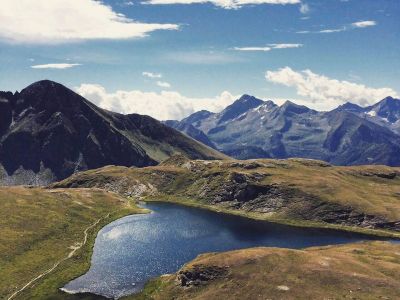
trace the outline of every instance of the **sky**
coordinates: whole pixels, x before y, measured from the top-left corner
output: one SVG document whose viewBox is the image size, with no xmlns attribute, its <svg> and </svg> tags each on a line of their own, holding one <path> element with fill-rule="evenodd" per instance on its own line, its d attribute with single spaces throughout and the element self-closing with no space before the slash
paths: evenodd
<svg viewBox="0 0 400 300">
<path fill-rule="evenodd" d="M 19 90 L 36 81 L 46 79 L 57 81 L 74 90 L 103 108 L 123 113 L 136 113 L 147 114 L 159 119 L 180 119 L 200 109 L 218 112 L 243 94 L 249 94 L 265 100 L 271 99 L 280 104 L 286 99 L 319 110 L 329 110 L 346 102 L 352 102 L 363 106 L 370 105 L 388 96 L 399 97 L 400 90 L 400 0 L 191 0 L 51 0 L 0 0 L 0 90 Z"/>
</svg>

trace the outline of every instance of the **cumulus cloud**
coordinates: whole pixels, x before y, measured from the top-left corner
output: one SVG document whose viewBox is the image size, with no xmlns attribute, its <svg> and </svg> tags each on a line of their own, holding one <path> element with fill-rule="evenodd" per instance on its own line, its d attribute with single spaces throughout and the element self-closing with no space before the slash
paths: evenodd
<svg viewBox="0 0 400 300">
<path fill-rule="evenodd" d="M 366 27 L 375 26 L 377 23 L 374 21 L 368 20 L 370 21 L 361 21 L 352 23 L 352 25 L 353 27 L 362 28 Z"/>
<path fill-rule="evenodd" d="M 262 51 L 267 52 L 273 49 L 282 49 L 295 48 L 299 48 L 303 46 L 303 44 L 289 44 L 285 43 L 287 44 L 267 44 L 269 45 L 262 47 L 234 47 L 233 50 L 240 51 Z"/>
<path fill-rule="evenodd" d="M 150 72 L 142 72 L 142 74 L 144 77 L 153 78 L 151 79 L 158 78 L 162 78 L 162 74 Z"/>
<path fill-rule="evenodd" d="M 165 88 L 170 88 L 171 86 L 171 84 L 167 82 L 163 81 L 157 81 L 157 85 L 160 87 Z"/>
<path fill-rule="evenodd" d="M 310 70 L 296 71 L 287 66 L 276 71 L 267 71 L 265 75 L 266 79 L 270 82 L 284 85 L 288 87 L 294 87 L 297 91 L 298 95 L 306 98 L 305 100 L 311 104 L 315 104 L 320 108 L 331 109 L 339 105 L 349 101 L 364 106 L 369 105 L 388 96 L 392 96 L 397 97 L 397 93 L 392 89 L 387 87 L 379 88 L 371 88 L 361 84 L 338 80 L 314 73 Z"/>
<path fill-rule="evenodd" d="M 302 2 L 299 0 L 146 0 L 141 2 L 144 4 L 160 5 L 175 4 L 193 4 L 212 3 L 213 5 L 227 9 L 234 9 L 239 8 L 245 5 L 268 4 L 282 5 L 291 4 L 298 4 Z"/>
<path fill-rule="evenodd" d="M 0 39 L 10 42 L 17 43 L 48 44 L 61 43 L 94 39 L 123 39 L 143 37 L 155 30 L 176 30 L 180 27 L 175 24 L 171 24 L 141 23 L 128 18 L 121 14 L 113 11 L 111 7 L 106 5 L 99 1 L 91 0 L 81 0 L 77 1 L 63 0 L 23 0 L 13 1 L 10 0 L 1 2 L 0 9 Z"/>
<path fill-rule="evenodd" d="M 78 93 L 97 105 L 105 109 L 125 114 L 130 113 L 136 113 L 148 115 L 160 120 L 176 119 L 178 120 L 188 116 L 197 111 L 204 109 L 214 112 L 218 112 L 235 101 L 238 97 L 226 91 L 215 97 L 211 98 L 193 98 L 184 96 L 175 91 L 163 91 L 159 93 L 149 92 L 145 92 L 137 90 L 133 90 L 129 91 L 119 90 L 115 92 L 108 92 L 103 86 L 96 84 L 83 84 L 75 89 Z"/>
<path fill-rule="evenodd" d="M 66 69 L 71 68 L 76 66 L 80 66 L 82 64 L 74 63 L 56 63 L 52 64 L 46 64 L 36 65 L 32 65 L 31 68 L 36 69 Z"/>
</svg>

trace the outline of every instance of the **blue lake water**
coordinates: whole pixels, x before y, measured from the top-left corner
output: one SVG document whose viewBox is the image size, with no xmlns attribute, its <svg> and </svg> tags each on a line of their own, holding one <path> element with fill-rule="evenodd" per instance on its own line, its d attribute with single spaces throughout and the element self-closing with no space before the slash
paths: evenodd
<svg viewBox="0 0 400 300">
<path fill-rule="evenodd" d="M 372 239 L 368 236 L 346 232 L 324 229 L 300 228 L 253 220 L 241 217 L 217 213 L 205 210 L 167 203 L 158 202 L 145 204 L 144 207 L 154 211 L 150 214 L 131 215 L 112 222 L 106 226 L 99 232 L 95 242 L 90 270 L 85 274 L 67 284 L 63 289 L 71 293 L 87 292 L 105 296 L 111 298 L 117 298 L 140 291 L 149 279 L 163 274 L 176 272 L 185 263 L 193 259 L 200 253 L 222 251 L 260 246 L 295 248 L 347 243 Z"/>
</svg>

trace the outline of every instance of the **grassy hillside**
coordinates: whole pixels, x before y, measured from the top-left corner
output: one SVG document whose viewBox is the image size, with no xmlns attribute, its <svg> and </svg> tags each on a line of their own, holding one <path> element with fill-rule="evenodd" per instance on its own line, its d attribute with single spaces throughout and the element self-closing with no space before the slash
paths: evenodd
<svg viewBox="0 0 400 300">
<path fill-rule="evenodd" d="M 182 157 L 173 157 L 158 166 L 143 168 L 129 168 L 112 166 L 80 173 L 54 185 L 56 187 L 97 187 L 116 192 L 125 196 L 179 202 L 186 204 L 206 207 L 211 209 L 274 221 L 313 226 L 351 226 L 351 231 L 355 228 L 400 231 L 400 169 L 381 166 L 336 167 L 320 161 L 296 159 L 283 160 L 213 161 L 190 161 Z"/>
<path fill-rule="evenodd" d="M 49 275 L 42 277 L 16 296 L 15 299 L 73 298 L 59 292 L 58 288 L 70 280 L 83 273 L 87 270 L 90 264 L 91 251 L 97 231 L 104 225 L 121 216 L 142 211 L 133 205 L 126 199 L 115 194 L 95 189 L 59 189 L 55 190 L 49 189 L 16 187 L 8 188 L 1 187 L 0 193 L 0 299 L 7 299 L 14 293 L 34 278 L 50 269 L 58 262 L 61 262 Z M 85 231 L 88 235 L 86 242 L 83 246 Z M 72 257 L 67 258 L 75 248 L 77 250 Z"/>
<path fill-rule="evenodd" d="M 125 298 L 134 300 L 147 299 L 159 300 L 166 299 L 189 299 L 193 300 L 220 299 L 238 300 L 247 299 L 307 299 L 400 299 L 400 246 L 383 242 L 373 242 L 371 243 L 362 243 L 295 250 L 276 248 L 255 248 L 219 253 L 204 254 L 187 264 L 175 274 L 163 276 L 150 282 L 146 287 L 142 294 Z"/>
</svg>

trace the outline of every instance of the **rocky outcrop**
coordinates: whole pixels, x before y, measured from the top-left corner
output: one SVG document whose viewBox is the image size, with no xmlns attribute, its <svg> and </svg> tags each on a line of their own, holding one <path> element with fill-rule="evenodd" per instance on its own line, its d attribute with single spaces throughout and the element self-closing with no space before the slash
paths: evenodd
<svg viewBox="0 0 400 300">
<path fill-rule="evenodd" d="M 286 160 L 215 161 L 193 161 L 181 156 L 174 156 L 157 166 L 143 169 L 137 168 L 124 168 L 109 167 L 90 173 L 81 173 L 55 185 L 61 187 L 98 187 L 119 193 L 125 196 L 182 199 L 196 200 L 198 203 L 223 209 L 236 210 L 269 218 L 285 219 L 325 223 L 375 229 L 383 229 L 400 231 L 400 215 L 396 209 L 399 205 L 400 194 L 399 169 L 381 166 L 345 167 L 335 167 L 320 161 L 294 159 Z"/>
<path fill-rule="evenodd" d="M 195 265 L 188 269 L 184 269 L 178 272 L 177 279 L 180 285 L 184 287 L 196 286 L 205 284 L 210 281 L 226 276 L 228 272 L 228 267 L 213 266 L 199 265 Z"/>
<path fill-rule="evenodd" d="M 251 248 L 219 253 L 212 253 L 199 256 L 177 273 L 159 278 L 156 284 L 157 288 L 147 289 L 143 296 L 154 300 L 171 299 L 220 299 L 239 300 L 264 299 L 400 299 L 400 274 L 399 245 L 386 242 L 365 242 L 350 244 L 307 248 L 299 250 L 268 247 Z M 227 266 L 227 274 L 217 277 L 207 276 L 206 280 L 196 280 L 206 268 L 216 269 Z M 200 270 L 194 271 L 196 264 Z"/>
</svg>

